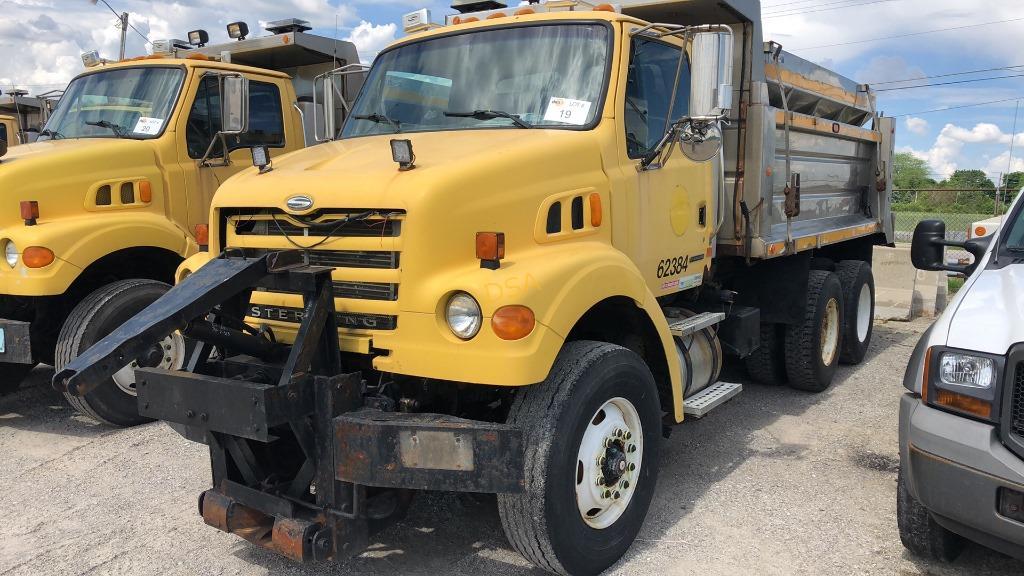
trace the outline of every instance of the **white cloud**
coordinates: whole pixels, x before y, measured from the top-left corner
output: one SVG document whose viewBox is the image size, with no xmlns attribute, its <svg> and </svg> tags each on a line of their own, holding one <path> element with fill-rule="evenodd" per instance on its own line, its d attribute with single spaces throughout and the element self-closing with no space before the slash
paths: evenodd
<svg viewBox="0 0 1024 576">
<path fill-rule="evenodd" d="M 0 54 L 13 56 L 0 60 L 0 88 L 7 90 L 14 84 L 35 93 L 54 88 L 63 88 L 72 77 L 82 71 L 81 53 L 96 49 L 105 57 L 114 58 L 118 55 L 120 36 L 116 17 L 101 3 L 95 6 L 83 0 L 0 0 Z M 152 39 L 185 38 L 188 31 L 200 28 L 207 30 L 213 43 L 228 42 L 225 24 L 240 19 L 248 21 L 251 37 L 264 34 L 263 25 L 268 21 L 294 17 L 310 21 L 315 28 L 333 31 L 337 22 L 343 36 L 358 19 L 356 9 L 346 4 L 335 6 L 328 0 L 247 0 L 243 5 L 234 0 L 120 0 L 111 3 L 118 9 L 129 12 L 131 24 L 142 34 Z M 146 54 L 147 46 L 144 39 L 130 29 L 127 38 L 127 56 Z"/>
<path fill-rule="evenodd" d="M 1002 131 L 998 126 L 988 123 L 980 123 L 971 128 L 967 128 L 947 123 L 940 132 L 931 148 L 923 151 L 901 146 L 900 152 L 908 152 L 921 159 L 926 160 L 936 177 L 947 177 L 960 167 L 965 155 L 965 147 L 970 146 L 1009 146 L 1011 139 L 1011 135 Z M 1009 157 L 1009 150 L 990 160 L 985 168 L 986 173 L 993 177 L 1005 171 Z M 1024 146 L 1024 134 L 1017 134 L 1014 142 L 1014 146 Z M 1024 160 L 1014 159 L 1014 166 L 1020 165 L 1024 171 Z M 908 118 L 908 129 L 912 129 Z"/>
<path fill-rule="evenodd" d="M 1019 152 L 1015 152 L 1012 164 L 1010 161 L 1010 153 L 1009 150 L 991 159 L 985 167 L 985 172 L 994 178 L 1000 174 L 1004 174 L 1010 172 L 1024 171 L 1024 159 Z"/>
<path fill-rule="evenodd" d="M 905 122 L 908 130 L 914 134 L 923 135 L 927 134 L 929 125 L 926 119 L 915 117 L 907 117 Z"/>
<path fill-rule="evenodd" d="M 375 25 L 364 20 L 352 30 L 351 34 L 344 39 L 355 44 L 358 50 L 362 62 L 371 62 L 380 51 L 396 38 L 397 26 L 393 23 Z"/>
</svg>

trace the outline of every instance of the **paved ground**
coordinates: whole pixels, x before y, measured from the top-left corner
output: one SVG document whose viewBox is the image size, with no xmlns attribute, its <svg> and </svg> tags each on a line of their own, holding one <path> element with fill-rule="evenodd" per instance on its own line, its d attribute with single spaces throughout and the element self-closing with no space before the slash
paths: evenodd
<svg viewBox="0 0 1024 576">
<path fill-rule="evenodd" d="M 657 494 L 642 535 L 613 574 L 788 575 L 1004 575 L 1024 573 L 1024 565 L 974 545 L 953 565 L 943 566 L 911 558 L 900 545 L 895 525 L 894 498 L 897 461 L 897 408 L 905 362 L 925 323 L 878 325 L 870 359 L 857 370 L 842 368 L 833 390 L 817 396 L 750 384 L 742 395 L 703 420 L 679 426 L 666 445 Z M 122 432 L 99 426 L 74 415 L 46 385 L 52 372 L 38 368 L 25 389 L 0 401 L 0 575 L 246 575 L 537 574 L 505 544 L 494 498 L 431 494 L 418 498 L 407 520 L 378 536 L 369 552 L 343 565 L 302 568 L 203 525 L 196 512 L 195 498 L 209 483 L 205 447 L 189 443 L 160 423 Z"/>
</svg>

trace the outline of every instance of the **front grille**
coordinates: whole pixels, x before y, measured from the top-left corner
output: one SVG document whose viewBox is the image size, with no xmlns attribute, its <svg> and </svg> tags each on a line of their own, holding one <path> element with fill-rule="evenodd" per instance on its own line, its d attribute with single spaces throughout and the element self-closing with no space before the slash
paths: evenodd
<svg viewBox="0 0 1024 576">
<path fill-rule="evenodd" d="M 311 265 L 333 267 L 333 293 L 336 299 L 338 328 L 349 330 L 396 330 L 400 277 L 401 233 L 405 218 L 404 211 L 379 209 L 366 219 L 340 222 L 354 215 L 365 216 L 367 209 L 325 210 L 303 218 L 297 218 L 279 211 L 266 209 L 252 213 L 238 210 L 228 215 L 225 242 L 228 249 L 240 250 L 248 257 L 259 257 L 270 251 L 296 249 L 296 244 L 313 248 L 306 251 Z M 302 309 L 294 306 L 294 300 L 254 296 L 249 317 L 292 323 L 302 322 Z"/>
<path fill-rule="evenodd" d="M 309 264 L 319 266 L 326 266 L 338 268 L 378 269 L 397 269 L 399 265 L 400 253 L 396 251 L 374 251 L 339 250 L 335 251 L 309 251 Z M 268 253 L 270 249 L 246 249 L 242 251 L 247 258 L 258 258 Z M 281 250 L 287 250 L 287 247 L 282 247 Z"/>
<path fill-rule="evenodd" d="M 397 237 L 400 233 L 400 222 L 392 219 L 383 219 L 355 220 L 342 224 L 336 219 L 326 219 L 319 221 L 317 227 L 307 227 L 294 224 L 278 216 L 278 218 L 269 220 L 260 220 L 240 221 L 236 226 L 236 234 L 243 236 L 341 237 Z"/>
<path fill-rule="evenodd" d="M 1024 362 L 1017 363 L 1013 378 L 1013 389 L 1010 410 L 1010 424 L 1012 432 L 1021 437 L 1024 437 Z"/>
</svg>

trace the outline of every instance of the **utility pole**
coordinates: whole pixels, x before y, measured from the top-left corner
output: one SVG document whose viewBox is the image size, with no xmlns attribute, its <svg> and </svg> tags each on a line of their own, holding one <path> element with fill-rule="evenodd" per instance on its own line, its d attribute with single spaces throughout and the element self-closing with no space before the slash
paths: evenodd
<svg viewBox="0 0 1024 576">
<path fill-rule="evenodd" d="M 128 23 L 129 15 L 127 12 L 123 12 L 120 16 L 120 27 L 121 31 L 120 46 L 120 60 L 124 61 L 126 50 L 126 35 L 128 28 Z"/>
</svg>

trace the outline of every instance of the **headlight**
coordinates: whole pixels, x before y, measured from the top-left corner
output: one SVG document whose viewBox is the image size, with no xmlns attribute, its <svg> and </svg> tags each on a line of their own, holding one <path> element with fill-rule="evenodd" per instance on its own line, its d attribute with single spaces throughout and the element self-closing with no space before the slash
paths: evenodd
<svg viewBox="0 0 1024 576">
<path fill-rule="evenodd" d="M 1000 393 L 1000 381 L 1005 359 L 999 356 L 936 347 L 929 350 L 924 382 L 923 395 L 928 404 L 994 423 L 998 423 L 998 408 Z"/>
<path fill-rule="evenodd" d="M 482 326 L 482 315 L 480 307 L 476 300 L 470 295 L 463 292 L 458 292 L 449 299 L 446 308 L 446 319 L 449 327 L 454 334 L 461 339 L 468 340 L 476 336 Z"/>
<path fill-rule="evenodd" d="M 939 374 L 942 384 L 963 386 L 977 388 L 991 388 L 996 379 L 995 362 L 990 358 L 960 353 L 947 352 L 942 354 L 940 359 Z"/>
<path fill-rule="evenodd" d="M 16 246 L 13 241 L 7 241 L 5 244 L 5 256 L 6 260 L 10 267 L 15 267 L 18 261 L 19 254 Z"/>
</svg>

